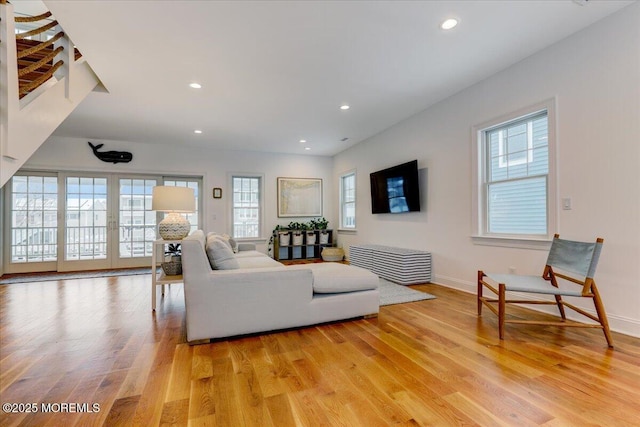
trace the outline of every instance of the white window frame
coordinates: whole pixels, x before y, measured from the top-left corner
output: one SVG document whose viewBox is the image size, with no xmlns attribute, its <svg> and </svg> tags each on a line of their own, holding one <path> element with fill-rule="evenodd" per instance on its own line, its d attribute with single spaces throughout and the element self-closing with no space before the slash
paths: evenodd
<svg viewBox="0 0 640 427">
<path fill-rule="evenodd" d="M 474 243 L 487 245 L 547 250 L 554 234 L 558 231 L 557 157 L 556 126 L 557 122 L 556 107 L 556 99 L 552 98 L 511 113 L 506 114 L 483 123 L 473 126 L 472 131 L 472 233 L 471 237 Z M 505 234 L 492 234 L 487 231 L 487 191 L 486 174 L 487 170 L 486 147 L 484 139 L 485 131 L 546 110 L 547 114 L 548 126 L 548 151 L 549 155 L 547 181 L 547 234 L 543 236 L 537 235 Z M 499 149 L 503 148 L 499 144 Z"/>
<path fill-rule="evenodd" d="M 339 180 L 339 230 L 350 231 L 356 231 L 357 223 L 357 174 L 355 169 L 341 174 Z M 343 186 L 345 178 L 351 177 L 353 175 L 354 185 L 354 192 L 353 201 L 346 202 L 344 195 L 344 186 Z M 354 225 L 352 226 L 345 224 L 345 219 L 343 215 L 344 209 L 344 205 L 348 203 L 353 204 L 354 208 Z"/>
<path fill-rule="evenodd" d="M 526 160 L 525 158 L 514 160 L 509 160 L 505 161 L 504 158 L 507 153 L 505 139 L 504 134 L 504 130 L 500 130 L 498 136 L 499 140 L 498 145 L 499 157 L 498 159 L 500 167 L 513 166 L 529 163 L 533 161 L 533 135 L 533 127 L 531 122 L 527 122 L 527 143 Z"/>
<path fill-rule="evenodd" d="M 261 241 L 265 241 L 264 232 L 264 222 L 265 198 L 264 185 L 265 179 L 264 174 L 234 172 L 230 172 L 228 176 L 229 199 L 230 213 L 228 224 L 229 234 L 235 239 L 239 241 L 252 242 Z M 259 222 L 258 229 L 258 236 L 254 237 L 238 238 L 234 236 L 234 209 L 235 211 L 233 196 L 234 198 L 234 188 L 233 184 L 234 178 L 255 178 L 259 179 L 259 211 L 258 218 Z"/>
</svg>

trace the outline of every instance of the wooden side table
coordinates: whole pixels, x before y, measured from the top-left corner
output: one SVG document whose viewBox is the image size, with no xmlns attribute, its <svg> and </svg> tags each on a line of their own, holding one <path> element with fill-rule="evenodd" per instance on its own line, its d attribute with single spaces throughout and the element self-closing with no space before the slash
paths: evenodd
<svg viewBox="0 0 640 427">
<path fill-rule="evenodd" d="M 166 284 L 177 283 L 183 283 L 183 275 L 171 276 L 166 276 L 163 270 L 158 268 L 164 260 L 165 245 L 172 244 L 180 244 L 183 240 L 170 240 L 158 239 L 153 242 L 152 259 L 151 267 L 152 271 L 152 310 L 155 311 L 156 307 L 156 300 L 157 286 L 162 285 L 162 295 L 164 295 L 164 287 Z"/>
</svg>

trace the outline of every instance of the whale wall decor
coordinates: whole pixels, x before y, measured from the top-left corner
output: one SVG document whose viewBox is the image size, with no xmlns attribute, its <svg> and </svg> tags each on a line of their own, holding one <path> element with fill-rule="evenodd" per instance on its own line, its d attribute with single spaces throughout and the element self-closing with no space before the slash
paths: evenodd
<svg viewBox="0 0 640 427">
<path fill-rule="evenodd" d="M 112 163 L 127 163 L 131 161 L 133 157 L 132 153 L 123 151 L 106 151 L 102 152 L 98 151 L 104 144 L 93 145 L 91 142 L 87 142 L 92 149 L 95 156 L 99 159 L 105 162 Z"/>
</svg>

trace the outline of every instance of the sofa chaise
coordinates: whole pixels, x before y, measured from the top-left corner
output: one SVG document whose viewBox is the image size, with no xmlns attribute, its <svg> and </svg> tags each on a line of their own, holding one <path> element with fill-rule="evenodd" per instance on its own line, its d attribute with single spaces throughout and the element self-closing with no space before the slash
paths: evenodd
<svg viewBox="0 0 640 427">
<path fill-rule="evenodd" d="M 336 263 L 320 263 L 285 266 L 266 255 L 241 244 L 238 253 L 233 253 L 231 245 L 225 246 L 224 239 L 212 233 L 205 235 L 202 230 L 197 230 L 182 241 L 182 255 L 187 337 L 189 343 L 205 340 L 309 325 L 377 314 L 379 310 L 378 276 L 362 268 Z"/>
</svg>

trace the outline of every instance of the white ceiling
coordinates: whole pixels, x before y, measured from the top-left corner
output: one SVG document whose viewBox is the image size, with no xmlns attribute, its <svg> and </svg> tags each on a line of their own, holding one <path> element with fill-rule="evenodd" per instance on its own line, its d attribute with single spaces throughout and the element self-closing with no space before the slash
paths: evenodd
<svg viewBox="0 0 640 427">
<path fill-rule="evenodd" d="M 633 1 L 592 0 L 582 7 L 571 0 L 509 1 L 118 1 L 51 0 L 45 1 L 110 93 L 92 92 L 58 129 L 56 135 L 98 140 L 116 140 L 208 146 L 241 150 L 332 155 L 391 126 L 628 5 Z M 454 15 L 461 23 L 448 33 L 439 28 L 440 22 Z M 192 80 L 202 84 L 200 91 L 187 87 Z M 347 112 L 338 109 L 344 102 L 352 106 Z M 200 136 L 193 133 L 194 128 L 204 131 Z"/>
</svg>

